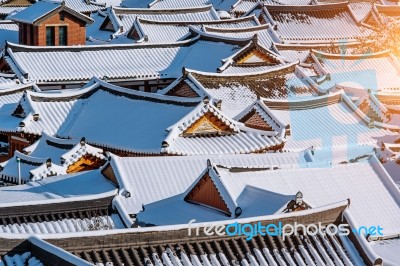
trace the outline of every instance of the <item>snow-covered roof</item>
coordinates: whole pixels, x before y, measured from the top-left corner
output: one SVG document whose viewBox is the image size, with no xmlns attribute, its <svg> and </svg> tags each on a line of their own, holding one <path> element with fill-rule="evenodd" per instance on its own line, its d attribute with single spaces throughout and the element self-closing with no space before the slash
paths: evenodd
<svg viewBox="0 0 400 266">
<path fill-rule="evenodd" d="M 111 45 L 56 47 L 32 47 L 7 43 L 6 52 L 6 61 L 21 80 L 35 80 L 37 84 L 52 83 L 79 83 L 90 80 L 94 76 L 107 79 L 109 81 L 121 81 L 179 77 L 183 66 L 202 71 L 216 71 L 221 65 L 221 60 L 230 56 L 238 50 L 240 46 L 221 42 L 222 40 L 209 41 L 196 39 L 170 44 Z M 203 60 L 205 56 L 209 60 Z"/>
<path fill-rule="evenodd" d="M 34 222 L 30 222 L 18 224 L 5 224 L 0 225 L 0 233 L 23 234 L 41 235 L 48 234 L 58 234 L 89 231 L 98 230 L 108 230 L 125 228 L 119 219 L 118 214 L 114 214 L 116 215 L 106 216 L 108 215 L 86 218 L 66 218 L 58 220 L 52 221 Z"/>
<path fill-rule="evenodd" d="M 134 23 L 129 32 L 136 30 L 140 39 L 137 41 L 143 41 L 145 35 L 146 37 L 147 35 L 146 42 L 153 43 L 166 43 L 180 41 L 191 36 L 190 28 L 194 28 L 199 30 L 204 25 L 220 28 L 221 27 L 233 29 L 235 28 L 250 27 L 259 25 L 259 23 L 255 16 L 250 16 L 235 19 L 212 21 L 182 21 L 178 22 L 162 21 L 156 21 L 139 18 Z"/>
<path fill-rule="evenodd" d="M 244 14 L 248 12 L 260 3 L 259 2 L 258 0 L 238 0 L 233 6 L 232 4 L 231 12 L 241 15 L 242 14 Z"/>
<path fill-rule="evenodd" d="M 0 15 L 5 16 L 11 14 L 15 12 L 17 12 L 25 8 L 26 7 L 16 6 L 1 6 L 0 4 Z"/>
<path fill-rule="evenodd" d="M 354 55 L 331 54 L 315 51 L 313 53 L 318 64 L 319 63 L 325 72 L 330 74 L 331 82 L 346 88 L 354 88 L 362 90 L 371 90 L 375 92 L 379 91 L 384 92 L 396 92 L 400 90 L 400 64 L 397 58 L 388 51 L 385 51 L 377 53 L 370 53 Z"/>
<path fill-rule="evenodd" d="M 153 0 L 155 1 L 149 0 L 152 2 L 147 6 L 152 9 L 177 9 L 182 8 L 199 7 L 208 5 L 212 3 L 212 0 L 192 0 L 184 1 L 164 0 Z M 139 3 L 144 1 L 136 1 L 139 2 Z M 144 7 L 146 6 L 141 6 Z"/>
<path fill-rule="evenodd" d="M 296 64 L 292 63 L 281 67 L 272 68 L 264 71 L 242 74 L 216 74 L 187 70 L 187 75 L 182 79 L 185 83 L 190 85 L 193 90 L 200 96 L 207 95 L 217 100 L 222 100 L 221 106 L 221 110 L 229 116 L 234 117 L 255 102 L 259 97 L 268 98 L 282 99 L 311 96 L 315 93 L 307 82 L 296 74 Z M 178 90 L 182 83 L 176 82 L 159 92 L 164 94 L 171 95 L 172 90 Z"/>
<path fill-rule="evenodd" d="M 358 22 L 349 8 L 348 3 L 340 3 L 321 5 L 289 6 L 283 5 L 264 6 L 262 16 L 266 23 L 270 23 L 273 27 L 277 36 L 285 43 L 328 43 L 339 40 L 354 41 L 361 37 L 366 37 L 373 32 L 371 29 L 358 25 Z"/>
<path fill-rule="evenodd" d="M 252 38 L 256 33 L 260 44 L 267 48 L 271 48 L 273 41 L 270 35 L 271 29 L 270 25 L 265 24 L 261 25 L 238 28 L 240 27 L 230 28 L 224 28 L 223 26 L 217 27 L 212 26 L 214 25 L 204 25 L 201 30 L 209 35 L 214 36 L 218 36 L 223 38 L 232 39 L 248 39 Z"/>
<path fill-rule="evenodd" d="M 102 1 L 93 0 L 95 1 L 81 0 L 49 0 L 52 1 L 60 2 L 64 1 L 65 5 L 66 6 L 78 12 L 87 14 L 93 12 L 107 8 L 105 7 L 107 6 L 103 3 L 99 3 Z"/>
<path fill-rule="evenodd" d="M 265 100 L 264 103 L 268 106 L 270 111 L 273 116 L 278 117 L 286 124 L 290 124 L 290 136 L 286 138 L 284 150 L 289 151 L 296 151 L 305 149 L 312 146 L 316 149 L 329 147 L 350 149 L 356 146 L 370 145 L 375 146 L 377 140 L 387 135 L 392 136 L 396 133 L 380 128 L 358 108 L 354 104 L 342 91 L 336 93 L 323 96 L 297 100 Z"/>
<path fill-rule="evenodd" d="M 102 175 L 99 170 L 93 170 L 84 172 L 59 176 L 55 176 L 17 186 L 0 187 L 0 207 L 56 203 L 89 200 L 108 197 L 115 195 L 117 191 L 116 187 Z"/>
<path fill-rule="evenodd" d="M 8 17 L 8 19 L 18 22 L 30 24 L 34 24 L 39 22 L 50 14 L 63 11 L 67 12 L 73 15 L 79 19 L 84 21 L 89 24 L 93 22 L 91 18 L 79 13 L 79 10 L 75 10 L 76 4 L 69 7 L 62 2 L 54 1 L 39 1 L 34 4 Z M 72 1 L 68 0 L 66 1 Z"/>
<path fill-rule="evenodd" d="M 206 168 L 208 158 L 215 164 L 230 165 L 242 167 L 276 166 L 280 164 L 295 164 L 303 162 L 307 162 L 307 156 L 305 152 L 282 154 L 278 153 L 239 155 L 212 155 L 155 157 L 135 157 L 135 158 L 112 156 L 111 164 L 118 181 L 120 189 L 120 194 L 130 193 L 130 198 L 121 197 L 122 203 L 130 214 L 135 214 L 142 210 L 142 204 L 148 204 L 180 194 L 187 190 L 190 185 L 197 179 L 199 175 Z"/>
<path fill-rule="evenodd" d="M 249 153 L 269 149 L 282 144 L 282 140 L 277 137 L 278 132 L 255 130 L 248 128 L 242 123 L 232 120 L 215 107 L 212 101 L 203 103 L 200 97 L 189 99 L 135 91 L 112 85 L 96 79 L 94 83 L 86 88 L 75 92 L 57 93 L 47 92 L 37 93 L 27 92 L 20 104 L 23 110 L 21 116 L 18 131 L 40 135 L 44 129 L 49 135 L 56 135 L 63 138 L 79 138 L 84 135 L 88 142 L 106 148 L 110 148 L 138 153 L 158 154 L 162 153 L 186 155 L 204 153 L 208 154 L 221 153 Z M 203 132 L 202 126 L 214 128 L 205 130 L 210 137 L 196 136 Z M 216 121 L 201 120 L 206 115 L 215 117 Z M 133 114 L 141 112 L 142 116 L 126 116 L 127 113 Z M 112 106 L 114 112 L 110 112 L 104 106 Z M 186 137 L 186 131 L 191 132 L 190 137 Z M 217 124 L 222 128 L 217 130 Z M 35 121 L 34 113 L 38 116 Z"/>
<path fill-rule="evenodd" d="M 16 125 L 18 125 L 18 118 L 11 116 L 17 106 L 23 95 L 25 90 L 32 90 L 37 88 L 33 83 L 25 84 L 14 84 L 12 85 L 8 85 L 6 89 L 0 89 L 0 131 L 7 132 L 14 131 Z"/>
<path fill-rule="evenodd" d="M 208 6 L 194 7 L 183 8 L 173 9 L 175 8 L 167 9 L 158 9 L 136 8 L 128 8 L 114 7 L 110 9 L 107 17 L 104 23 L 111 23 L 115 31 L 121 31 L 121 33 L 128 31 L 132 26 L 137 18 L 141 18 L 150 20 L 161 21 L 214 21 L 221 20 L 212 5 L 206 5 Z"/>
<path fill-rule="evenodd" d="M 336 164 L 329 167 L 314 166 L 310 164 L 306 167 L 300 165 L 288 167 L 282 166 L 277 169 L 269 169 L 239 168 L 219 166 L 215 166 L 214 177 L 218 191 L 228 206 L 241 207 L 242 211 L 241 217 L 254 216 L 254 212 L 265 215 L 279 213 L 284 206 L 294 197 L 298 191 L 302 192 L 305 201 L 312 206 L 323 206 L 349 199 L 350 205 L 348 210 L 356 227 L 363 226 L 369 227 L 379 225 L 383 228 L 383 235 L 399 234 L 400 222 L 397 218 L 400 214 L 400 195 L 397 188 L 376 157 L 373 156 L 363 161 L 344 164 Z M 145 205 L 145 210 L 138 215 L 138 219 L 145 218 L 147 223 L 164 224 L 184 223 L 185 220 L 195 219 L 199 222 L 205 222 L 208 216 L 214 218 L 219 215 L 221 220 L 227 217 L 203 207 L 195 206 L 184 201 L 185 193 L 152 204 Z M 261 203 L 269 202 L 267 206 Z M 195 213 L 189 210 L 196 209 Z M 372 216 L 371 213 L 377 214 Z"/>
<path fill-rule="evenodd" d="M 80 143 L 78 139 L 62 139 L 54 137 L 50 135 L 45 132 L 42 132 L 41 137 L 35 142 L 31 145 L 27 147 L 23 150 L 26 154 L 33 157 L 42 158 L 50 158 L 54 162 L 60 162 L 61 156 L 73 148 L 76 144 Z"/>
</svg>

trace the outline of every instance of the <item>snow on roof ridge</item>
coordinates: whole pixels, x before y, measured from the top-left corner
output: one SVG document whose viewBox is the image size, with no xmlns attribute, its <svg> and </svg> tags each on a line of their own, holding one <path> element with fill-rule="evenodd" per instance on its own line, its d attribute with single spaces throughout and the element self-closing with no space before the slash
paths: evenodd
<svg viewBox="0 0 400 266">
<path fill-rule="evenodd" d="M 185 71 L 189 74 L 193 74 L 192 73 L 203 76 L 218 77 L 225 78 L 223 77 L 228 77 L 249 76 L 257 76 L 271 73 L 285 69 L 287 69 L 295 65 L 299 64 L 299 61 L 295 61 L 287 64 L 264 70 L 251 72 L 247 73 L 215 73 L 199 71 L 186 68 L 185 67 Z"/>
<path fill-rule="evenodd" d="M 282 10 L 295 12 L 302 11 L 306 11 L 321 10 L 338 8 L 343 7 L 347 7 L 349 3 L 349 1 L 341 1 L 343 2 L 329 3 L 321 5 L 274 5 L 264 4 L 263 6 L 269 10 L 275 11 L 278 10 Z"/>
<path fill-rule="evenodd" d="M 301 50 L 312 49 L 319 51 L 318 50 L 314 48 L 325 48 L 333 46 L 342 46 L 344 42 L 347 46 L 353 46 L 358 45 L 361 43 L 356 41 L 350 42 L 345 41 L 341 42 L 339 39 L 337 42 L 331 43 L 303 43 L 299 44 L 295 43 L 274 43 L 275 46 L 281 50 L 295 50 L 296 48 Z M 367 43 L 371 43 L 374 41 L 371 41 L 367 40 Z"/>
<path fill-rule="evenodd" d="M 64 91 L 60 93 L 57 93 L 45 91 L 35 92 L 29 91 L 25 92 L 27 93 L 26 97 L 30 100 L 32 96 L 35 97 L 43 99 L 47 98 L 51 99 L 58 98 L 63 98 L 78 97 L 89 92 L 98 88 L 98 84 L 94 84 L 94 85 L 89 87 L 71 91 L 66 92 Z"/>
<path fill-rule="evenodd" d="M 275 102 L 279 103 L 280 102 L 299 103 L 307 103 L 307 102 L 320 100 L 326 98 L 335 97 L 333 96 L 341 95 L 342 97 L 346 97 L 345 91 L 341 89 L 335 92 L 323 95 L 316 96 L 309 98 L 301 99 L 303 98 L 295 99 L 285 99 L 267 98 L 262 98 L 262 100 L 270 102 Z"/>
<path fill-rule="evenodd" d="M 377 9 L 379 12 L 379 9 L 384 9 L 388 10 L 395 9 L 396 11 L 400 11 L 400 6 L 398 5 L 386 5 L 382 4 L 374 3 L 374 5 Z"/>
<path fill-rule="evenodd" d="M 35 85 L 35 82 L 30 82 L 26 83 L 23 83 L 15 84 L 15 86 L 9 88 L 1 89 L 0 91 L 0 95 L 4 95 L 13 93 L 14 92 L 18 92 L 25 89 L 29 87 L 33 87 L 34 90 L 38 89 L 36 88 L 38 87 L 33 85 Z"/>
<path fill-rule="evenodd" d="M 191 39 L 173 42 L 167 43 L 131 43 L 125 44 L 127 43 L 117 44 L 108 44 L 86 45 L 60 46 L 32 46 L 20 44 L 13 43 L 6 40 L 6 46 L 7 50 L 13 51 L 12 48 L 17 49 L 17 52 L 26 50 L 37 51 L 67 50 L 93 50 L 118 49 L 129 48 L 133 49 L 152 48 L 157 48 L 166 46 L 171 47 L 178 47 L 186 45 L 192 42 L 196 42 L 200 37 L 196 36 Z"/>
<path fill-rule="evenodd" d="M 146 98 L 151 98 L 156 99 L 161 101 L 176 102 L 177 104 L 186 103 L 199 103 L 201 99 L 197 98 L 191 98 L 174 96 L 170 96 L 154 93 L 138 91 L 126 88 L 111 84 L 100 79 L 96 77 L 92 78 L 96 83 L 109 89 L 127 94 L 131 95 L 140 96 Z"/>
<path fill-rule="evenodd" d="M 227 220 L 208 222 L 202 222 L 201 226 L 212 225 L 214 226 L 230 224 L 235 222 L 242 223 L 249 223 L 257 221 L 269 221 L 292 217 L 296 217 L 319 213 L 325 211 L 350 205 L 348 200 L 341 201 L 309 209 L 303 210 L 300 212 L 293 212 L 260 216 L 245 218 L 239 218 Z M 112 235 L 124 233 L 130 233 L 153 232 L 174 230 L 187 229 L 189 225 L 187 224 L 181 224 L 177 225 L 168 225 L 148 227 L 144 227 L 120 229 L 114 229 L 103 231 L 100 230 L 96 231 L 74 232 L 68 233 L 58 233 L 41 235 L 41 239 L 62 239 L 74 237 L 84 237 L 97 236 Z M 31 234 L 0 233 L 0 238 L 13 239 L 25 239 L 34 235 Z"/>
<path fill-rule="evenodd" d="M 92 85 L 85 88 L 74 91 L 63 93 L 58 94 L 44 91 L 40 92 L 27 92 L 27 98 L 31 99 L 32 96 L 43 99 L 48 98 L 63 98 L 78 97 L 94 90 L 104 90 L 104 88 L 129 95 L 140 96 L 140 97 L 169 102 L 169 103 L 174 102 L 178 105 L 184 103 L 198 103 L 201 101 L 197 98 L 190 98 L 184 97 L 170 96 L 153 93 L 138 91 L 126 88 L 111 84 L 100 79 L 94 76 L 91 81 L 93 81 Z"/>
<path fill-rule="evenodd" d="M 311 52 L 317 56 L 318 55 L 322 55 L 324 59 L 339 59 L 343 60 L 347 58 L 350 59 L 357 59 L 361 58 L 365 59 L 384 56 L 384 55 L 389 56 L 390 56 L 391 53 L 389 49 L 377 52 L 372 53 L 354 54 L 334 54 L 320 51 L 315 49 L 311 49 Z"/>
<path fill-rule="evenodd" d="M 41 164 L 47 160 L 47 158 L 31 157 L 33 156 L 27 155 L 21 152 L 16 150 L 13 157 L 6 161 L 1 163 L 0 165 L 5 165 L 8 161 L 13 159 L 14 158 L 18 158 L 22 160 L 36 164 Z"/>
<path fill-rule="evenodd" d="M 53 136 L 49 134 L 44 130 L 45 131 L 42 131 L 41 137 L 38 141 L 43 139 L 45 141 L 49 140 L 51 142 L 59 144 L 74 145 L 80 141 L 77 139 L 71 139 L 59 138 L 55 136 Z"/>
<path fill-rule="evenodd" d="M 114 196 L 117 194 L 118 190 L 117 188 L 113 189 L 113 190 L 105 192 L 92 195 L 84 195 L 61 198 L 45 199 L 37 200 L 26 202 L 27 201 L 22 202 L 0 203 L 0 208 L 11 207 L 21 206 L 40 205 L 44 205 L 56 203 L 74 202 L 79 201 L 87 201 L 104 198 Z M 61 178 L 68 178 L 69 175 L 75 175 L 76 173 L 72 174 L 68 174 L 55 177 L 51 178 L 54 179 L 58 177 Z M 40 181 L 34 181 L 24 185 L 29 185 L 34 182 L 40 183 L 44 181 L 42 180 L 38 180 Z M 81 173 L 83 172 L 79 173 L 77 174 L 83 174 Z M 91 170 L 94 171 L 96 170 Z"/>
<path fill-rule="evenodd" d="M 212 10 L 214 5 L 210 4 L 209 5 L 199 6 L 189 7 L 171 8 L 155 9 L 143 8 L 139 8 L 119 7 L 113 6 L 112 9 L 116 11 L 136 11 L 144 13 L 155 13 L 174 12 L 179 13 L 187 11 L 195 11 L 199 12 Z"/>
<path fill-rule="evenodd" d="M 246 32 L 259 31 L 265 29 L 271 28 L 270 24 L 262 24 L 260 25 L 243 27 L 229 28 L 217 27 L 205 25 L 203 27 L 208 33 L 208 30 L 212 30 L 215 32 Z"/>
<path fill-rule="evenodd" d="M 138 17 L 138 21 L 139 19 L 142 23 L 155 24 L 163 24 L 168 25 L 173 24 L 171 25 L 178 24 L 186 24 L 184 25 L 193 24 L 206 24 L 204 25 L 211 24 L 226 24 L 244 21 L 248 21 L 253 20 L 258 23 L 259 23 L 256 19 L 256 17 L 253 13 L 253 15 L 242 17 L 235 18 L 231 19 L 220 20 L 210 21 L 211 20 L 203 21 L 167 21 L 155 20 L 143 18 Z"/>
<path fill-rule="evenodd" d="M 189 31 L 197 34 L 199 38 L 199 39 L 207 41 L 216 42 L 223 42 L 238 45 L 247 46 L 249 41 L 250 43 L 253 38 L 254 37 L 243 38 L 237 37 L 239 38 L 223 36 L 216 34 L 206 32 L 201 30 L 202 29 L 197 29 L 191 25 L 188 25 Z"/>
</svg>

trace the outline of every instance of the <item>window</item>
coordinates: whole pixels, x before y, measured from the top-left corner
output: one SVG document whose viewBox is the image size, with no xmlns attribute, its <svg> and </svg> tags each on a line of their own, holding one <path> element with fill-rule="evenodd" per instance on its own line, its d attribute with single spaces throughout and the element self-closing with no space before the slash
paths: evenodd
<svg viewBox="0 0 400 266">
<path fill-rule="evenodd" d="M 59 29 L 59 45 L 67 45 L 67 26 L 60 26 Z"/>
<path fill-rule="evenodd" d="M 55 27 L 46 27 L 46 46 L 54 46 L 55 44 Z"/>
</svg>

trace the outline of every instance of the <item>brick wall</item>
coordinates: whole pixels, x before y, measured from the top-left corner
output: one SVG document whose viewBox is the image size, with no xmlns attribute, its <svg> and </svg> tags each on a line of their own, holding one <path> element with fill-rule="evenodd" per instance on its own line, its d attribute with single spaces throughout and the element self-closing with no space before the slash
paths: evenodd
<svg viewBox="0 0 400 266">
<path fill-rule="evenodd" d="M 55 26 L 55 46 L 59 46 L 59 26 L 67 26 L 67 45 L 84 45 L 86 41 L 86 32 L 85 23 L 68 13 L 61 11 L 60 13 L 56 13 L 52 15 L 38 25 L 33 27 L 31 30 L 30 25 L 23 25 L 19 30 L 24 31 L 19 34 L 21 44 L 29 45 L 42 46 L 46 46 L 46 26 Z M 30 40 L 30 31 L 34 30 L 33 31 L 33 41 Z M 64 16 L 64 20 L 60 20 L 62 14 Z"/>
</svg>

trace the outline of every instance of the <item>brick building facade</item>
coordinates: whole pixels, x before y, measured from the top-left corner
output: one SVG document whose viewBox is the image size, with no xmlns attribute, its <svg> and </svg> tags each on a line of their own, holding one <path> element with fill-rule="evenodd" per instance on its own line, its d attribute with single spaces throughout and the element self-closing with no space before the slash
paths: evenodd
<svg viewBox="0 0 400 266">
<path fill-rule="evenodd" d="M 39 46 L 56 46 L 85 45 L 86 39 L 86 25 L 93 22 L 90 18 L 67 7 L 62 3 L 39 2 L 12 16 L 11 19 L 19 24 L 19 43 L 24 45 Z"/>
</svg>

